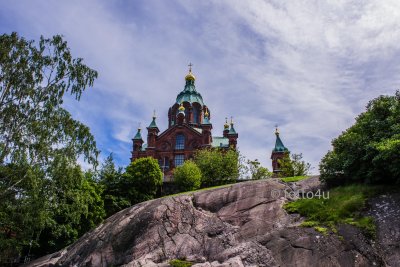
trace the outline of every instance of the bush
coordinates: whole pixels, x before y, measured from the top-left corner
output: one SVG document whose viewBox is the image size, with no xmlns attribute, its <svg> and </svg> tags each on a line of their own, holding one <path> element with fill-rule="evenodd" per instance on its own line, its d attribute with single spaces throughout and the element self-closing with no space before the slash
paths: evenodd
<svg viewBox="0 0 400 267">
<path fill-rule="evenodd" d="M 123 186 L 122 190 L 124 190 L 123 195 L 128 199 L 129 199 L 132 205 L 134 204 L 152 199 L 156 196 L 157 191 L 162 184 L 162 173 L 157 160 L 151 157 L 137 159 L 128 166 L 125 173 L 123 175 L 122 180 Z"/>
<path fill-rule="evenodd" d="M 333 150 L 328 152 L 321 161 L 320 168 L 321 180 L 325 181 L 328 186 L 335 186 L 341 184 L 356 183 L 362 183 L 389 184 L 400 183 L 400 91 L 397 92 L 395 96 L 381 96 L 369 102 L 364 113 L 360 114 L 356 119 L 355 124 L 345 131 L 338 137 L 332 141 Z"/>
<path fill-rule="evenodd" d="M 239 154 L 236 150 L 230 149 L 226 151 L 219 149 L 204 149 L 196 152 L 194 159 L 194 161 L 199 168 L 200 168 L 202 175 L 201 187 L 207 187 L 226 184 L 233 183 L 238 179 L 239 173 Z"/>
<path fill-rule="evenodd" d="M 174 259 L 169 262 L 170 266 L 175 267 L 189 267 L 193 265 L 193 264 L 194 263 L 183 260 L 178 259 Z"/>
<path fill-rule="evenodd" d="M 178 167 L 174 170 L 174 182 L 178 185 L 180 190 L 183 191 L 190 191 L 195 190 L 199 188 L 201 184 L 201 178 L 202 176 L 201 171 L 197 165 L 193 162 L 193 161 L 189 160 L 184 162 L 184 164 Z"/>
</svg>

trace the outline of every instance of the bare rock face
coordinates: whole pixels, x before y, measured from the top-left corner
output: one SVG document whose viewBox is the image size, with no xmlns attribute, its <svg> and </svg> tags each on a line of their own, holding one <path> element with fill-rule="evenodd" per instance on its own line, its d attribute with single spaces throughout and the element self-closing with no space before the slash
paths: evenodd
<svg viewBox="0 0 400 267">
<path fill-rule="evenodd" d="M 387 266 L 395 267 L 394 266 L 400 267 L 400 193 L 390 193 L 373 198 L 369 200 L 370 209 L 367 215 L 373 216 L 377 225 L 377 246 L 384 256 Z"/>
<path fill-rule="evenodd" d="M 194 266 L 317 266 L 385 266 L 381 258 L 367 240 L 360 241 L 364 247 L 360 251 L 355 244 L 340 240 L 336 234 L 323 235 L 310 228 L 298 227 L 300 216 L 287 214 L 282 206 L 287 200 L 287 193 L 293 188 L 274 179 L 259 181 L 245 182 L 226 187 L 197 192 L 192 194 L 157 199 L 135 205 L 112 216 L 94 230 L 86 234 L 75 243 L 61 251 L 32 262 L 29 266 L 168 266 L 169 260 L 183 258 L 196 263 Z"/>
</svg>

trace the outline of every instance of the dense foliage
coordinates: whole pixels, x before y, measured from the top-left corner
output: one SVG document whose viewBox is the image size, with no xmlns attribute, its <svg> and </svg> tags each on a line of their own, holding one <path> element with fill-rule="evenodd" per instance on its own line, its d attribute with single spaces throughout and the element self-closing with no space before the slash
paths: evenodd
<svg viewBox="0 0 400 267">
<path fill-rule="evenodd" d="M 194 161 L 201 171 L 202 177 L 201 186 L 204 187 L 233 183 L 238 179 L 239 173 L 239 154 L 236 150 L 230 149 L 228 151 L 224 151 L 220 149 L 204 149 L 196 152 L 194 159 Z"/>
<path fill-rule="evenodd" d="M 127 190 L 123 190 L 124 184 L 122 178 L 123 171 L 121 167 L 117 169 L 113 160 L 112 153 L 105 161 L 101 167 L 98 178 L 99 182 L 103 189 L 102 198 L 104 201 L 104 206 L 106 213 L 106 218 L 121 210 L 132 205 L 127 195 L 123 193 Z"/>
<path fill-rule="evenodd" d="M 87 126 L 73 119 L 70 113 L 61 107 L 66 93 L 70 94 L 78 100 L 85 89 L 93 84 L 97 72 L 84 65 L 81 58 L 74 59 L 66 43 L 61 36 L 55 36 L 50 39 L 40 38 L 40 42 L 28 41 L 14 33 L 0 35 L 0 258 L 16 260 L 21 253 L 26 256 L 29 252 L 37 256 L 58 249 L 70 243 L 83 233 L 99 223 L 104 215 L 103 202 L 100 197 L 101 189 L 95 182 L 91 173 L 83 173 L 76 161 L 80 156 L 92 164 L 96 164 L 98 151 L 94 139 Z"/>
<path fill-rule="evenodd" d="M 278 161 L 280 168 L 279 176 L 282 177 L 287 177 L 304 176 L 308 175 L 311 165 L 303 160 L 302 159 L 303 157 L 301 153 L 299 154 L 285 154 L 284 158 L 282 159 L 278 159 Z"/>
<path fill-rule="evenodd" d="M 151 157 L 137 159 L 128 166 L 122 178 L 122 183 L 121 194 L 127 198 L 133 206 L 134 204 L 152 199 L 155 197 L 163 182 L 162 177 L 162 172 L 160 168 L 157 160 Z"/>
<path fill-rule="evenodd" d="M 15 162 L 26 159 L 30 164 L 44 164 L 58 154 L 62 154 L 72 158 L 82 155 L 92 163 L 96 162 L 97 151 L 94 139 L 86 126 L 75 120 L 71 116 L 62 106 L 64 94 L 68 92 L 78 100 L 87 86 L 91 86 L 97 76 L 97 72 L 84 65 L 81 58 L 73 59 L 66 42 L 62 40 L 62 36 L 55 36 L 50 39 L 41 38 L 38 44 L 33 41 L 28 41 L 20 37 L 15 32 L 10 35 L 4 34 L 0 36 L 0 164 L 7 162 Z"/>
<path fill-rule="evenodd" d="M 174 170 L 174 181 L 178 186 L 181 191 L 190 191 L 198 189 L 200 187 L 201 183 L 202 174 L 200 169 L 193 161 L 189 160 L 184 162 L 184 164 L 178 167 Z"/>
<path fill-rule="evenodd" d="M 320 166 L 321 179 L 327 182 L 328 185 L 334 185 L 357 182 L 366 183 L 382 183 L 389 184 L 400 183 L 400 90 L 393 96 L 381 96 L 369 102 L 364 113 L 360 114 L 356 119 L 355 124 L 345 131 L 338 137 L 332 141 L 333 150 L 328 152 L 322 160 Z"/>
</svg>

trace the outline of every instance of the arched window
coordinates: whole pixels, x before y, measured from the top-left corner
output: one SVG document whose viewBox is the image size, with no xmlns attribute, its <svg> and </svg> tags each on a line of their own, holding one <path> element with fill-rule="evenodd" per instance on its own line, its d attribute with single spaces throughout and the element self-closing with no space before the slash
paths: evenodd
<svg viewBox="0 0 400 267">
<path fill-rule="evenodd" d="M 199 121 L 199 112 L 197 107 L 195 105 L 193 108 L 193 121 L 194 123 L 198 123 Z"/>
<path fill-rule="evenodd" d="M 183 165 L 184 161 L 184 155 L 177 155 L 176 154 L 174 163 L 175 167 L 177 167 Z"/>
<path fill-rule="evenodd" d="M 189 115 L 189 109 L 187 108 L 185 108 L 185 112 L 184 110 L 186 120 L 189 121 L 190 120 Z"/>
<path fill-rule="evenodd" d="M 184 145 L 185 139 L 183 134 L 178 134 L 176 137 L 176 142 L 175 149 L 179 150 L 183 150 L 184 149 Z"/>
</svg>

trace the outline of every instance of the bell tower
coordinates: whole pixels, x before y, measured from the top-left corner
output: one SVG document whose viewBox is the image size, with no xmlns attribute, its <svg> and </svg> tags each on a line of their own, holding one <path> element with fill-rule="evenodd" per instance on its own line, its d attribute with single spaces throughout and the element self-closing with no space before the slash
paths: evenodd
<svg viewBox="0 0 400 267">
<path fill-rule="evenodd" d="M 280 168 L 279 160 L 283 159 L 286 155 L 290 153 L 289 151 L 284 145 L 279 135 L 279 132 L 277 124 L 276 127 L 275 131 L 276 139 L 274 150 L 273 148 L 271 155 L 273 172 L 274 174 L 278 174 L 281 171 Z"/>
</svg>

